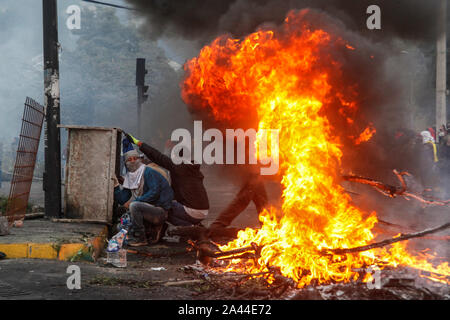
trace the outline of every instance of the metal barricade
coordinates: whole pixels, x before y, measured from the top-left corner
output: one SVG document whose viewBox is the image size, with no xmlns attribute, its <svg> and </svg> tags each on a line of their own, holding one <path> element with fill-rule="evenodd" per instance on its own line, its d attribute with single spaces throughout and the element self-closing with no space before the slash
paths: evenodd
<svg viewBox="0 0 450 320">
<path fill-rule="evenodd" d="M 33 177 L 36 160 L 37 151 L 38 151 L 44 116 L 44 107 L 32 99 L 27 97 L 24 107 L 21 130 L 13 174 L 11 182 L 10 192 L 6 209 L 6 214 L 7 218 L 10 223 L 24 218 L 27 208 Z"/>
</svg>

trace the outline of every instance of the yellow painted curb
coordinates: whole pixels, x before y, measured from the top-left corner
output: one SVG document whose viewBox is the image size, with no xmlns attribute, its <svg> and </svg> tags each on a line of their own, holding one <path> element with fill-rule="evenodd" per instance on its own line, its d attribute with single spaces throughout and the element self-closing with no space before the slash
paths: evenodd
<svg viewBox="0 0 450 320">
<path fill-rule="evenodd" d="M 5 253 L 7 258 L 24 258 L 28 257 L 28 245 L 27 243 L 23 244 L 18 243 L 20 244 L 0 244 L 0 252 L 1 252 Z"/>
<path fill-rule="evenodd" d="M 52 244 L 43 244 L 32 243 L 28 244 L 28 254 L 27 258 L 46 259 L 56 259 L 57 257 L 57 252 Z"/>
<path fill-rule="evenodd" d="M 48 259 L 69 260 L 80 252 L 88 253 L 91 252 L 92 256 L 94 260 L 98 257 L 103 250 L 107 233 L 107 227 L 105 227 L 99 236 L 90 239 L 88 243 L 68 243 L 59 245 L 56 243 L 24 243 L 4 244 L 0 244 L 0 252 L 6 253 L 6 258 L 15 259 L 25 258 Z M 89 252 L 90 248 L 93 248 Z"/>
<path fill-rule="evenodd" d="M 65 244 L 61 245 L 58 256 L 58 260 L 69 260 L 81 250 L 82 250 L 86 247 L 84 244 L 74 243 L 68 243 L 70 244 Z"/>
</svg>

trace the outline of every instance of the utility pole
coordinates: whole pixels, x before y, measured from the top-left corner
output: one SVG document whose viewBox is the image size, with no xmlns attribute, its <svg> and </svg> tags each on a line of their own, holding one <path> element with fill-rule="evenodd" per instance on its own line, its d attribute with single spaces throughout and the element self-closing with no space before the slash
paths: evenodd
<svg viewBox="0 0 450 320">
<path fill-rule="evenodd" d="M 137 97 L 137 118 L 138 132 L 138 136 L 142 136 L 141 127 L 142 105 L 148 98 L 148 94 L 146 94 L 147 90 L 148 90 L 149 86 L 145 85 L 145 75 L 149 72 L 145 68 L 145 58 L 136 58 L 136 75 Z"/>
<path fill-rule="evenodd" d="M 43 36 L 44 70 L 44 104 L 46 112 L 45 119 L 45 162 L 44 183 L 43 183 L 45 194 L 45 215 L 48 217 L 59 217 L 61 214 L 61 175 L 60 134 L 58 126 L 60 123 L 60 99 L 59 76 L 59 65 L 58 54 L 59 52 L 57 14 L 57 0 L 42 0 L 43 8 Z"/>
<path fill-rule="evenodd" d="M 441 0 L 441 5 L 438 18 L 439 30 L 438 29 L 439 34 L 437 42 L 436 83 L 436 138 L 438 143 L 439 138 L 438 134 L 441 127 L 446 124 L 447 117 L 446 110 L 446 93 L 447 91 L 446 80 L 446 17 L 447 5 L 446 0 Z"/>
<path fill-rule="evenodd" d="M 2 186 L 2 168 L 3 152 L 3 144 L 4 143 L 0 142 L 0 189 Z"/>
</svg>

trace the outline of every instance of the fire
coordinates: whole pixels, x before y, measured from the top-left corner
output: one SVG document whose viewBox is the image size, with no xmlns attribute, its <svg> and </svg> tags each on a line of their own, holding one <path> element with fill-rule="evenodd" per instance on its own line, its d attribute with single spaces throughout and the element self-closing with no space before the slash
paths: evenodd
<svg viewBox="0 0 450 320">
<path fill-rule="evenodd" d="M 348 44 L 346 46 L 347 49 L 352 50 L 357 50 L 355 48 Z"/>
<path fill-rule="evenodd" d="M 355 144 L 358 145 L 364 142 L 369 141 L 376 132 L 376 130 L 372 125 L 368 127 L 367 127 L 355 141 Z"/>
<path fill-rule="evenodd" d="M 290 12 L 280 30 L 260 30 L 241 40 L 223 36 L 218 38 L 202 49 L 198 57 L 191 60 L 184 66 L 187 74 L 183 84 L 182 96 L 185 102 L 193 108 L 209 112 L 216 120 L 235 125 L 257 125 L 258 129 L 279 129 L 279 154 L 283 191 L 281 213 L 273 208 L 259 213 L 262 228 L 241 230 L 237 239 L 220 248 L 225 251 L 250 246 L 253 242 L 262 248 L 259 260 L 234 259 L 227 270 L 252 273 L 266 271 L 270 267 L 278 268 L 283 275 L 296 281 L 299 288 L 312 283 L 328 283 L 332 281 L 349 281 L 358 279 L 359 274 L 354 270 L 382 262 L 386 265 L 404 265 L 417 266 L 439 274 L 450 275 L 448 265 L 443 265 L 436 269 L 424 259 L 412 257 L 398 244 L 389 252 L 375 249 L 355 254 L 326 256 L 319 252 L 324 249 L 350 248 L 368 244 L 375 238 L 372 229 L 377 222 L 376 212 L 366 213 L 352 204 L 351 198 L 339 184 L 339 177 L 344 137 L 339 136 L 327 117 L 327 111 L 336 108 L 356 137 L 359 130 L 351 116 L 358 110 L 357 90 L 355 85 L 336 86 L 342 76 L 341 64 L 329 54 L 330 50 L 348 50 L 349 46 L 344 40 L 330 32 L 312 27 L 308 20 L 308 10 Z M 357 144 L 367 141 L 376 131 L 370 124 L 357 139 Z"/>
</svg>

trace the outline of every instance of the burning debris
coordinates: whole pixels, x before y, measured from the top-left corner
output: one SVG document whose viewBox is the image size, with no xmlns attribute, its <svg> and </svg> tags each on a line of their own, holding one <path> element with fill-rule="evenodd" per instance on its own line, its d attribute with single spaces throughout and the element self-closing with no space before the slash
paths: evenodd
<svg viewBox="0 0 450 320">
<path fill-rule="evenodd" d="M 450 200 L 443 200 L 417 193 L 418 192 L 409 191 L 406 183 L 403 176 L 410 176 L 409 172 L 399 172 L 396 170 L 393 171 L 401 183 L 401 187 L 397 187 L 380 182 L 373 179 L 356 176 L 352 175 L 348 176 L 343 176 L 343 179 L 347 181 L 365 184 L 374 187 L 378 191 L 384 195 L 394 198 L 400 196 L 404 197 L 406 200 L 410 200 L 410 198 L 417 200 L 426 205 L 450 206 Z"/>
<path fill-rule="evenodd" d="M 283 300 L 347 300 L 351 299 L 366 300 L 381 300 L 385 299 L 392 300 L 427 300 L 450 299 L 448 288 L 440 284 L 426 279 L 417 270 L 409 268 L 387 268 L 377 275 L 377 279 L 367 283 L 360 280 L 347 283 L 333 283 L 324 285 L 312 284 L 304 288 L 297 288 L 294 280 L 281 276 L 279 270 L 274 269 L 264 272 L 247 274 L 235 272 L 222 273 L 217 271 L 217 267 L 212 267 L 196 264 L 182 267 L 183 272 L 191 273 L 204 280 L 206 284 L 206 289 L 200 290 L 197 294 L 201 299 L 203 297 L 238 300 L 244 299 L 249 300 L 274 299 Z M 368 272 L 374 273 L 373 267 L 354 270 L 362 276 Z"/>
<path fill-rule="evenodd" d="M 222 262 L 215 266 L 217 270 L 255 275 L 270 274 L 264 277 L 270 285 L 275 284 L 278 276 L 294 281 L 296 290 L 313 285 L 369 281 L 370 275 L 355 271 L 374 265 L 384 268 L 406 266 L 430 272 L 432 279 L 449 284 L 450 269 L 446 261 L 436 267 L 430 262 L 434 257 L 409 253 L 401 241 L 449 228 L 449 223 L 433 229 L 375 243 L 373 229 L 378 220 L 376 213 L 367 213 L 356 206 L 339 182 L 343 155 L 349 144 L 358 145 L 368 141 L 376 131 L 360 112 L 362 101 L 357 77 L 346 73 L 344 60 L 355 53 L 353 45 L 340 36 L 338 26 L 330 27 L 327 17 L 311 10 L 290 11 L 281 28 L 259 30 L 241 40 L 222 36 L 203 48 L 198 57 L 185 64 L 187 75 L 183 84 L 182 98 L 193 109 L 214 118 L 217 122 L 249 127 L 255 125 L 260 129 L 279 129 L 279 155 L 283 190 L 281 211 L 273 208 L 258 213 L 262 224 L 260 229 L 248 228 L 238 233 L 237 238 L 225 245 L 216 246 L 205 243 L 193 244 L 201 257 L 214 258 Z M 449 202 L 429 198 L 410 192 L 403 178 L 406 173 L 394 171 L 403 186 L 399 189 L 370 179 L 346 175 L 345 180 L 369 184 L 391 197 L 399 196 L 418 199 L 424 203 L 445 205 Z M 259 155 L 259 157 L 279 156 L 275 154 Z M 317 21 L 323 21 L 324 28 L 319 27 Z M 390 250 L 381 247 L 392 243 Z"/>
</svg>

